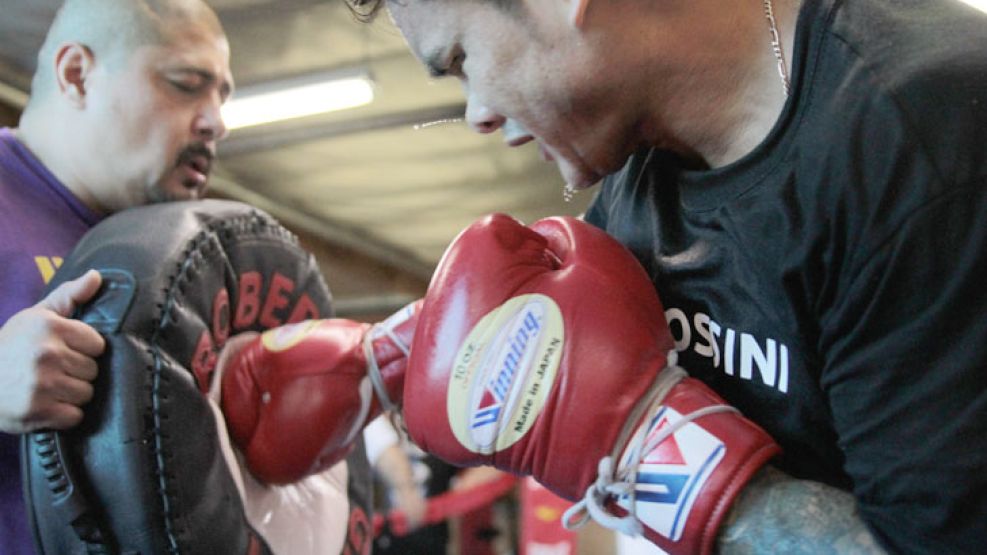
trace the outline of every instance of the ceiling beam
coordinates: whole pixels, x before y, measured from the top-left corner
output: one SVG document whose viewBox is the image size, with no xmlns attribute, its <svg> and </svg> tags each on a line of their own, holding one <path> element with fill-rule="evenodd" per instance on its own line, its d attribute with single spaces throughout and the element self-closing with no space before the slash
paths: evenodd
<svg viewBox="0 0 987 555">
<path fill-rule="evenodd" d="M 220 5 L 214 8 L 221 21 L 226 25 L 259 19 L 270 20 L 272 14 L 283 14 L 288 11 L 297 10 L 303 10 L 326 5 L 325 0 L 272 0 L 267 2 L 243 4 L 227 6 Z"/>
<path fill-rule="evenodd" d="M 28 92 L 30 85 L 31 76 L 4 58 L 0 58 L 0 102 L 21 111 L 26 106 L 29 96 Z"/>
<path fill-rule="evenodd" d="M 383 314 L 388 315 L 396 312 L 408 304 L 416 300 L 414 296 L 406 294 L 384 294 L 345 298 L 334 297 L 332 302 L 336 317 L 349 318 L 356 318 Z"/>
<path fill-rule="evenodd" d="M 266 129 L 240 135 L 234 134 L 219 144 L 219 156 L 226 158 L 268 151 L 298 144 L 348 135 L 421 124 L 445 119 L 462 118 L 466 108 L 463 102 L 415 110 L 392 113 L 329 124 L 309 121 L 286 127 Z"/>
<path fill-rule="evenodd" d="M 28 94 L 0 80 L 0 102 L 18 111 L 23 111 L 28 101 Z"/>
<path fill-rule="evenodd" d="M 277 202 L 234 181 L 214 174 L 210 181 L 211 187 L 216 191 L 226 196 L 249 204 L 267 212 L 289 227 L 295 227 L 331 244 L 350 249 L 380 263 L 398 270 L 428 283 L 434 270 L 432 265 L 420 259 L 410 252 L 371 236 L 362 230 L 312 215 L 300 209 Z"/>
<path fill-rule="evenodd" d="M 30 63 L 30 67 L 24 67 L 18 64 L 18 60 L 0 55 L 0 82 L 1 82 L 19 92 L 26 95 L 30 87 L 34 71 L 36 60 L 34 56 L 26 60 Z M 13 55 L 10 51 L 5 55 Z"/>
</svg>

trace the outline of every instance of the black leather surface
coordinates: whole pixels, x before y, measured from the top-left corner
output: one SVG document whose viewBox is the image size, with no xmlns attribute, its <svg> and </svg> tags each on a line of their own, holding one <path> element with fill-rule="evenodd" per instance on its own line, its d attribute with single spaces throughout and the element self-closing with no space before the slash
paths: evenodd
<svg viewBox="0 0 987 555">
<path fill-rule="evenodd" d="M 144 206 L 115 214 L 90 231 L 61 266 L 48 290 L 95 267 L 107 278 L 96 299 L 80 310 L 79 317 L 95 326 L 107 339 L 92 402 L 86 406 L 83 424 L 70 432 L 26 435 L 22 448 L 26 493 L 39 550 L 46 554 L 97 553 L 264 553 L 268 549 L 249 529 L 237 491 L 219 449 L 213 418 L 204 396 L 218 349 L 229 335 L 248 330 L 261 330 L 293 320 L 331 316 L 331 296 L 312 257 L 299 247 L 296 238 L 265 213 L 238 202 L 209 200 Z M 350 501 L 369 515 L 370 478 L 362 442 L 350 457 Z"/>
</svg>

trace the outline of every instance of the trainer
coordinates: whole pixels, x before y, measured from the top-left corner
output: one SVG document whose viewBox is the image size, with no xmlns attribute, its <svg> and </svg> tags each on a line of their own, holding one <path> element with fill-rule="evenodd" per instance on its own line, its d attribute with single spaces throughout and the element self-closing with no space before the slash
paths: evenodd
<svg viewBox="0 0 987 555">
<path fill-rule="evenodd" d="M 218 140 L 227 134 L 219 111 L 232 89 L 227 39 L 214 12 L 201 0 L 67 0 L 58 12 L 40 52 L 30 100 L 16 129 L 0 129 L 0 318 L 0 510 L 0 555 L 33 553 L 33 541 L 27 528 L 19 466 L 18 435 L 44 428 L 65 429 L 80 423 L 98 369 L 95 359 L 104 350 L 104 339 L 91 327 L 68 318 L 76 306 L 88 300 L 101 285 L 96 271 L 64 284 L 35 305 L 48 279 L 82 235 L 108 214 L 143 203 L 200 198 L 205 190 Z"/>
</svg>

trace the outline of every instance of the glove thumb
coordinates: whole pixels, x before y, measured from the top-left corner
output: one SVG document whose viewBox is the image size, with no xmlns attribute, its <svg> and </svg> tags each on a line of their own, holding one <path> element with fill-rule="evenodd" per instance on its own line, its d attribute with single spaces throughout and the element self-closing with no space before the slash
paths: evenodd
<svg viewBox="0 0 987 555">
<path fill-rule="evenodd" d="M 36 305 L 50 310 L 64 317 L 70 317 L 77 308 L 91 299 L 98 291 L 102 282 L 102 275 L 96 270 L 90 270 L 79 277 L 61 284 L 53 290 Z"/>
</svg>

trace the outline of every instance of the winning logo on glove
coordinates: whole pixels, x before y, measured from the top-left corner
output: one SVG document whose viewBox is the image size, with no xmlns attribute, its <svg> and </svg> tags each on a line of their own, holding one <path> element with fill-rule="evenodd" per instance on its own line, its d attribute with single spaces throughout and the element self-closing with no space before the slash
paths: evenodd
<svg viewBox="0 0 987 555">
<path fill-rule="evenodd" d="M 465 448 L 477 453 L 488 454 L 508 448 L 522 438 L 530 429 L 544 405 L 555 379 L 561 357 L 564 338 L 564 328 L 561 313 L 556 303 L 546 295 L 532 294 L 512 298 L 483 317 L 471 331 L 457 353 L 449 384 L 447 408 L 450 422 L 457 439 Z"/>
</svg>

